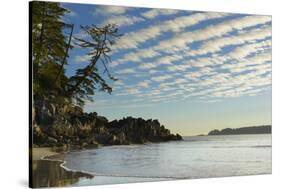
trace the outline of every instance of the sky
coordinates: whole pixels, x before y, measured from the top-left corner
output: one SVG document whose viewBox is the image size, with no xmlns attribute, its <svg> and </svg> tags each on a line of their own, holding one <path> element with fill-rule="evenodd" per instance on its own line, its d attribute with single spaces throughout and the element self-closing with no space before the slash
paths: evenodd
<svg viewBox="0 0 281 189">
<path fill-rule="evenodd" d="M 93 98 L 94 102 L 87 101 L 83 109 L 88 112 L 96 112 L 100 115 L 107 117 L 110 121 L 114 119 L 121 119 L 128 116 L 139 117 L 146 119 L 158 119 L 162 124 L 173 132 L 186 136 L 201 134 L 206 134 L 213 129 L 233 128 L 256 125 L 271 124 L 271 17 L 263 15 L 249 15 L 213 12 L 204 12 L 180 10 L 140 8 L 113 6 L 74 4 L 63 3 L 63 7 L 67 8 L 70 12 L 64 16 L 63 21 L 74 24 L 74 37 L 87 38 L 80 29 L 80 25 L 93 25 L 102 26 L 110 23 L 118 25 L 119 33 L 123 35 L 118 38 L 113 46 L 110 55 L 112 62 L 108 64 L 108 68 L 117 81 L 111 81 L 106 74 L 102 75 L 105 79 L 113 88 L 113 92 L 109 94 L 97 91 Z M 88 50 L 76 47 L 70 50 L 66 74 L 72 76 L 78 68 L 85 67 L 89 62 Z M 97 66 L 101 74 L 105 71 L 99 61 Z"/>
</svg>

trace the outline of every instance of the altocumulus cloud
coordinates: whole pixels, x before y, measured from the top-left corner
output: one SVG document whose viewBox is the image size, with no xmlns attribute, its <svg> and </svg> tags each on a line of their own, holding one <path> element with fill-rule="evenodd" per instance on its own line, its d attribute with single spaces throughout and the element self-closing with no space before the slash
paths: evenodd
<svg viewBox="0 0 281 189">
<path fill-rule="evenodd" d="M 254 96 L 271 92 L 271 16 L 266 16 L 201 12 L 159 9 L 145 9 L 111 6 L 100 6 L 95 10 L 94 15 L 101 15 L 100 24 L 115 23 L 119 25 L 123 34 L 116 42 L 111 55 L 113 62 L 109 65 L 114 76 L 122 79 L 113 83 L 113 92 L 110 98 L 102 97 L 105 108 L 109 101 L 113 104 L 133 107 L 149 105 L 156 103 L 167 103 L 177 101 L 197 100 L 208 103 L 216 102 L 228 98 L 236 98 L 244 96 Z M 76 58 L 77 62 L 89 61 L 89 57 L 78 54 Z"/>
</svg>

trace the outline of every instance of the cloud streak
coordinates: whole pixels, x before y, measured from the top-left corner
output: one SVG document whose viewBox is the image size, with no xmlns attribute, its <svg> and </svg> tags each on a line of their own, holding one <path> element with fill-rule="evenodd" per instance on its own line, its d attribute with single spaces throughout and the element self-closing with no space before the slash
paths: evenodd
<svg viewBox="0 0 281 189">
<path fill-rule="evenodd" d="M 131 32 L 126 34 L 116 42 L 120 45 L 115 49 L 129 49 L 134 48 L 132 49 L 138 48 L 140 44 L 152 39 L 154 39 L 158 37 L 162 34 L 166 32 L 178 32 L 182 30 L 184 28 L 192 26 L 206 20 L 218 18 L 225 16 L 227 15 L 223 13 L 196 13 L 189 16 L 185 16 L 177 17 L 175 19 L 164 21 L 156 25 L 151 26 L 146 28 L 144 28 L 136 32 Z"/>
<path fill-rule="evenodd" d="M 152 9 L 150 10 L 143 13 L 142 12 L 142 16 L 148 19 L 153 19 L 160 16 L 171 15 L 176 14 L 180 11 L 177 10 L 169 9 Z"/>
<path fill-rule="evenodd" d="M 184 11 L 160 9 L 135 9 L 123 7 L 111 7 L 103 6 L 94 12 L 102 17 L 101 23 L 114 23 L 119 25 L 125 34 L 117 40 L 112 53 L 113 61 L 110 65 L 112 72 L 119 80 L 113 83 L 113 92 L 110 100 L 104 104 L 119 104 L 126 107 L 132 104 L 159 104 L 180 101 L 195 101 L 211 103 L 244 96 L 253 96 L 271 93 L 271 17 L 254 15 L 235 15 L 223 13 L 193 12 L 184 15 Z M 78 54 L 74 61 L 79 62 L 89 61 L 89 57 Z"/>
</svg>

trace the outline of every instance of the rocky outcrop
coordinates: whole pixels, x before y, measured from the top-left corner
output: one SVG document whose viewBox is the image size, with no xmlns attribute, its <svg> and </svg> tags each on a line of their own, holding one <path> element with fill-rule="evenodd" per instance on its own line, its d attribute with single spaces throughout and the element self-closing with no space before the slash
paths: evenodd
<svg viewBox="0 0 281 189">
<path fill-rule="evenodd" d="M 60 114 L 51 116 L 49 113 L 47 120 L 41 119 L 39 123 L 37 121 L 33 126 L 33 143 L 37 146 L 63 146 L 64 148 L 69 146 L 74 147 L 95 147 L 100 144 L 105 145 L 119 145 L 138 144 L 142 144 L 148 142 L 161 142 L 175 140 L 182 140 L 182 137 L 178 134 L 175 135 L 170 133 L 170 131 L 160 124 L 158 120 L 145 120 L 141 118 L 137 118 L 129 117 L 109 122 L 105 117 L 101 116 L 94 112 L 92 113 L 84 113 L 81 109 L 77 108 L 63 116 Z"/>
<path fill-rule="evenodd" d="M 120 144 L 127 143 L 137 143 L 154 142 L 158 142 L 174 140 L 180 140 L 182 139 L 180 135 L 175 135 L 170 133 L 170 131 L 160 124 L 158 120 L 145 120 L 141 118 L 136 118 L 128 117 L 118 121 L 116 120 L 115 120 L 109 123 L 109 127 L 108 128 L 110 133 L 111 133 L 115 136 L 117 136 L 117 140 Z M 119 138 L 122 140 L 118 140 Z"/>
</svg>

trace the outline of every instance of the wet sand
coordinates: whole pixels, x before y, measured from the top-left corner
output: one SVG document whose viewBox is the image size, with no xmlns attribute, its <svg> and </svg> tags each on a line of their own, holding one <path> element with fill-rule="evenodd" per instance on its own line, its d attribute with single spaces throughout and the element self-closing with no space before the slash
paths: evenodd
<svg viewBox="0 0 281 189">
<path fill-rule="evenodd" d="M 33 160 L 39 160 L 44 157 L 56 155 L 60 154 L 57 152 L 55 152 L 51 149 L 53 148 L 43 147 L 45 148 L 41 147 L 43 148 L 32 148 L 32 156 Z"/>
<path fill-rule="evenodd" d="M 31 185 L 36 188 L 39 187 L 52 187 L 69 186 L 77 182 L 81 179 L 85 180 L 89 179 L 93 179 L 94 177 L 93 175 L 77 171 L 73 171 L 65 169 L 63 166 L 64 162 L 63 160 L 57 159 L 60 155 L 60 153 L 55 152 L 50 148 L 33 148 L 32 151 L 32 176 L 31 180 L 32 184 Z"/>
</svg>

